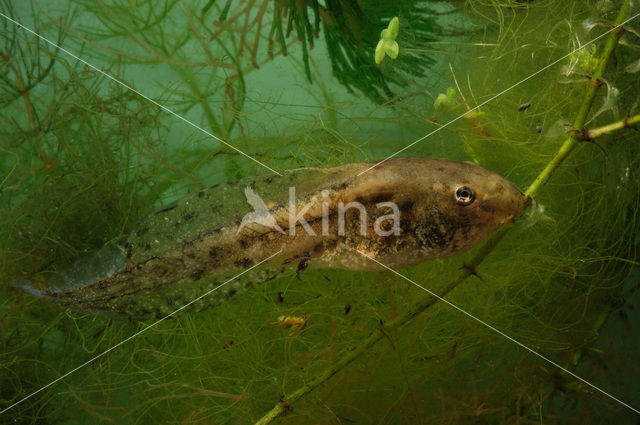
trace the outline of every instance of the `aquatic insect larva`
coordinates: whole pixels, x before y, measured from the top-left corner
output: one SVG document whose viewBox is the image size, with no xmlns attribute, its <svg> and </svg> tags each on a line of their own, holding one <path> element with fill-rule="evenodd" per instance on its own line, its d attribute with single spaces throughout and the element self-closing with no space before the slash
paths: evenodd
<svg viewBox="0 0 640 425">
<path fill-rule="evenodd" d="M 113 246 L 77 263 L 50 280 L 42 295 L 63 305 L 89 311 L 98 311 L 137 318 L 162 317 L 279 251 L 279 255 L 221 287 L 191 307 L 201 309 L 221 303 L 242 289 L 274 278 L 288 270 L 323 267 L 356 270 L 382 270 L 379 265 L 360 254 L 359 250 L 392 268 L 412 266 L 431 258 L 446 258 L 465 252 L 503 224 L 521 215 L 525 199 L 522 193 L 508 180 L 473 163 L 425 158 L 391 158 L 364 173 L 373 163 L 353 163 L 330 168 L 306 168 L 284 172 L 282 176 L 271 174 L 213 186 L 155 212 L 140 221 L 123 247 Z M 31 293 L 38 292 L 22 283 Z"/>
</svg>

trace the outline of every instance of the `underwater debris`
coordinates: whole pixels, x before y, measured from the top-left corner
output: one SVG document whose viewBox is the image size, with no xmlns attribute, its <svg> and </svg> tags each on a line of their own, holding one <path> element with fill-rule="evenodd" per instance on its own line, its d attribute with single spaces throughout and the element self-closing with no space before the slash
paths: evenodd
<svg viewBox="0 0 640 425">
<path fill-rule="evenodd" d="M 520 112 L 524 111 L 530 107 L 531 106 L 531 102 L 527 102 L 520 105 L 519 104 L 518 111 Z"/>
<path fill-rule="evenodd" d="M 286 316 L 282 315 L 278 317 L 277 321 L 270 322 L 270 325 L 275 326 L 279 326 L 283 329 L 292 329 L 288 336 L 290 337 L 297 333 L 301 331 L 306 327 L 307 321 L 307 317 L 306 312 L 302 317 L 292 316 Z"/>
</svg>

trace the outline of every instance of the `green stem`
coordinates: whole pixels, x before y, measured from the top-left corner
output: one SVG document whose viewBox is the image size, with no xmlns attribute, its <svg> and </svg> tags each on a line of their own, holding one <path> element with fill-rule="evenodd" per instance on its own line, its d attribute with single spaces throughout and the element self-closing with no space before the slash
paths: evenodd
<svg viewBox="0 0 640 425">
<path fill-rule="evenodd" d="M 507 224 L 488 237 L 486 241 L 460 271 L 459 275 L 440 290 L 438 295 L 430 294 L 424 297 L 403 313 L 382 324 L 357 346 L 353 348 L 321 373 L 301 387 L 284 398 L 274 407 L 255 423 L 255 425 L 267 425 L 287 411 L 291 405 L 339 372 L 389 333 L 398 329 L 443 298 L 467 279 L 492 251 L 509 231 L 512 224 Z M 629 0 L 626 0 L 621 8 L 614 27 L 605 46 L 599 65 L 592 79 L 592 83 L 589 87 L 574 123 L 574 128 L 582 128 L 592 105 L 597 90 L 601 83 L 601 79 L 622 31 L 620 25 L 627 17 L 630 7 Z M 561 164 L 575 146 L 577 139 L 573 134 L 566 140 L 550 162 L 534 181 L 524 195 L 530 197 L 538 191 L 548 180 L 552 174 Z"/>
<path fill-rule="evenodd" d="M 630 128 L 634 125 L 640 122 L 640 114 L 638 114 L 620 121 L 615 122 L 601 127 L 589 130 L 582 132 L 578 132 L 577 136 L 579 140 L 587 140 L 585 141 L 593 140 L 597 138 L 611 133 L 625 128 Z"/>
<path fill-rule="evenodd" d="M 591 78 L 587 92 L 573 124 L 573 128 L 580 131 L 584 128 L 585 122 L 594 100 L 597 90 L 602 83 L 602 78 L 607 65 L 623 31 L 621 24 L 627 18 L 630 8 L 630 1 L 625 1 L 622 6 L 606 44 L 598 65 L 594 74 Z M 538 191 L 542 187 L 575 147 L 579 139 L 574 131 L 566 140 L 552 159 L 525 192 L 525 196 L 532 198 Z"/>
</svg>

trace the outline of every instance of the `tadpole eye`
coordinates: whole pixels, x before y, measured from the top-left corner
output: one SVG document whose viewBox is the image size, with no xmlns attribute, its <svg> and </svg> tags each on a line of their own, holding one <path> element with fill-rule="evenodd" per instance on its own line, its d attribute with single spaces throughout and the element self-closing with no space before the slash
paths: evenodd
<svg viewBox="0 0 640 425">
<path fill-rule="evenodd" d="M 462 186 L 457 188 L 455 194 L 455 200 L 457 204 L 463 206 L 467 206 L 473 203 L 475 199 L 475 195 L 471 188 L 466 186 Z"/>
</svg>

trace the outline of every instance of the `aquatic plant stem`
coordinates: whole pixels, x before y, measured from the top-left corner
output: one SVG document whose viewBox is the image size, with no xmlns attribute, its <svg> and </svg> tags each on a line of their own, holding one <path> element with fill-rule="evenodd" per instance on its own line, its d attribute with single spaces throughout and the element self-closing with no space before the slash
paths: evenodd
<svg viewBox="0 0 640 425">
<path fill-rule="evenodd" d="M 438 295 L 429 294 L 397 316 L 383 323 L 368 336 L 364 341 L 350 350 L 326 369 L 301 387 L 280 400 L 274 407 L 255 423 L 255 425 L 267 425 L 291 408 L 292 404 L 322 384 L 348 365 L 391 332 L 400 328 L 448 294 L 471 276 L 476 274 L 476 269 L 500 242 L 512 227 L 513 223 L 508 223 L 488 237 L 486 241 L 465 264 L 456 278 L 445 285 L 438 291 Z M 622 31 L 621 23 L 627 18 L 630 8 L 630 1 L 626 0 L 623 4 L 615 22 L 615 26 L 608 39 L 598 65 L 574 123 L 574 129 L 583 128 L 592 105 L 606 67 L 617 44 Z M 529 187 L 525 193 L 526 198 L 531 198 L 549 179 L 553 173 L 569 155 L 578 142 L 578 138 L 573 134 L 567 138 L 548 164 Z"/>
<path fill-rule="evenodd" d="M 289 409 L 292 404 L 308 393 L 312 391 L 348 365 L 380 340 L 396 330 L 407 324 L 414 318 L 444 297 L 469 277 L 475 273 L 475 269 L 493 249 L 504 236 L 511 226 L 507 224 L 491 235 L 489 239 L 465 265 L 460 271 L 458 277 L 446 285 L 438 292 L 438 296 L 429 294 L 400 314 L 383 323 L 368 336 L 362 343 L 355 347 L 314 378 L 284 398 L 273 408 L 259 420 L 254 425 L 265 425 L 270 423 Z"/>
<path fill-rule="evenodd" d="M 273 420 L 288 410 L 290 405 L 306 394 L 310 392 L 337 373 L 391 332 L 400 328 L 422 312 L 437 302 L 439 298 L 433 295 L 429 295 L 421 299 L 421 300 L 399 315 L 383 323 L 360 344 L 352 349 L 317 376 L 295 391 L 284 398 L 272 409 L 268 413 L 255 423 L 255 425 L 264 425 L 269 424 Z M 441 296 L 446 295 L 468 277 L 472 274 L 472 269 L 465 267 L 462 270 L 458 278 L 450 283 L 440 292 Z"/>
<path fill-rule="evenodd" d="M 591 77 L 587 92 L 573 124 L 573 129 L 579 132 L 583 130 L 586 120 L 588 114 L 595 98 L 596 93 L 602 82 L 602 78 L 609 61 L 623 31 L 621 24 L 627 19 L 630 9 L 630 0 L 625 0 L 622 5 L 617 18 L 605 45 L 603 52 L 600 58 L 595 72 Z M 575 131 L 563 142 L 563 144 L 552 159 L 525 192 L 525 197 L 532 198 L 544 184 L 548 181 L 551 176 L 576 146 L 579 140 Z"/>
<path fill-rule="evenodd" d="M 578 139 L 587 141 L 596 139 L 597 138 L 626 128 L 630 128 L 636 124 L 640 123 L 640 114 L 638 114 L 620 121 L 615 122 L 601 127 L 589 130 L 586 130 L 577 134 Z"/>
</svg>

